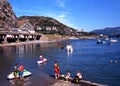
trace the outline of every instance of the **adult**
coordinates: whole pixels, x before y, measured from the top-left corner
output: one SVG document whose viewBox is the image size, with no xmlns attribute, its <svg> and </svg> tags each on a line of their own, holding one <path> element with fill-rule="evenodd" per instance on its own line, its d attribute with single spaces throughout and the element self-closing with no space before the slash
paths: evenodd
<svg viewBox="0 0 120 86">
<path fill-rule="evenodd" d="M 14 75 L 15 79 L 17 79 L 18 69 L 18 63 L 16 63 L 14 67 Z"/>
<path fill-rule="evenodd" d="M 77 71 L 77 72 L 73 80 L 74 83 L 79 83 L 79 80 L 83 79 L 82 78 L 82 73 L 81 75 L 80 71 Z"/>
<path fill-rule="evenodd" d="M 79 70 L 78 72 L 77 70 L 76 76 L 80 77 L 78 78 L 81 79 L 82 79 L 82 75 Z"/>
<path fill-rule="evenodd" d="M 21 63 L 18 69 L 19 70 L 19 74 L 20 80 L 23 80 L 24 78 L 23 73 L 24 67 Z"/>
<path fill-rule="evenodd" d="M 57 61 L 55 61 L 54 64 L 54 71 L 55 77 L 57 80 L 60 76 L 59 67 Z"/>
</svg>

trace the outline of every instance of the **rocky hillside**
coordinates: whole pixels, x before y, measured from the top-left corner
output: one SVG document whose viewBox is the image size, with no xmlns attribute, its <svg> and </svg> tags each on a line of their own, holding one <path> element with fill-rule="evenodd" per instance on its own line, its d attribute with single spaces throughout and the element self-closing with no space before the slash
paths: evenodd
<svg viewBox="0 0 120 86">
<path fill-rule="evenodd" d="M 76 34 L 76 30 L 63 24 L 58 21 L 54 19 L 49 17 L 39 16 L 23 16 L 17 19 L 20 21 L 25 21 L 25 20 L 31 23 L 34 28 L 37 32 L 40 32 L 46 34 L 54 34 L 69 35 L 75 35 Z"/>
<path fill-rule="evenodd" d="M 82 36 L 86 35 L 89 36 L 89 34 L 87 33 L 83 33 L 82 35 L 80 31 L 80 33 L 78 32 L 74 29 L 68 26 L 63 24 L 56 20 L 52 18 L 43 16 L 22 16 L 18 18 L 16 16 L 14 13 L 10 4 L 7 0 L 0 0 L 0 31 L 4 31 L 2 30 L 8 31 L 12 30 L 13 31 L 19 31 L 16 29 L 20 29 L 25 32 L 25 31 L 29 31 L 27 30 L 34 32 L 36 31 L 37 32 L 45 34 L 56 34 L 64 36 Z"/>
<path fill-rule="evenodd" d="M 10 2 L 9 4 L 7 0 L 0 0 L 0 30 L 10 30 L 7 28 L 16 27 L 16 17 L 14 13 L 10 4 Z"/>
</svg>

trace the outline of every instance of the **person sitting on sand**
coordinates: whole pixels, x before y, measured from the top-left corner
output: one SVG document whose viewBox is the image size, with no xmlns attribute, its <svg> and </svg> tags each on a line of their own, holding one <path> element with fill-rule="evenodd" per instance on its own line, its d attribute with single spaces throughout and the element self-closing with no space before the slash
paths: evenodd
<svg viewBox="0 0 120 86">
<path fill-rule="evenodd" d="M 77 71 L 76 77 L 77 75 L 81 81 L 82 78 L 82 73 L 81 75 L 80 71 Z"/>
<path fill-rule="evenodd" d="M 57 61 L 55 61 L 54 64 L 54 71 L 55 77 L 57 80 L 60 76 L 59 67 Z"/>
<path fill-rule="evenodd" d="M 71 72 L 67 71 L 65 76 L 65 80 L 67 80 L 67 82 L 70 78 L 70 73 Z"/>
<path fill-rule="evenodd" d="M 81 75 L 80 71 L 77 71 L 77 72 L 73 80 L 74 83 L 79 83 L 79 80 L 83 79 L 82 78 L 82 73 Z"/>
</svg>

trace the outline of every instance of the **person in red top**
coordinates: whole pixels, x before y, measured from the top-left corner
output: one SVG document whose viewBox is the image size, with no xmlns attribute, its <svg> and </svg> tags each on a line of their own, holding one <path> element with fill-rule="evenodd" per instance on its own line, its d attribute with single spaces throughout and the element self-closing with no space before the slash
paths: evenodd
<svg viewBox="0 0 120 86">
<path fill-rule="evenodd" d="M 19 74 L 20 78 L 22 81 L 24 78 L 23 73 L 24 67 L 21 63 L 18 69 L 19 70 Z"/>
<path fill-rule="evenodd" d="M 54 64 L 54 71 L 55 77 L 57 80 L 60 76 L 59 67 L 57 61 L 55 61 Z"/>
</svg>

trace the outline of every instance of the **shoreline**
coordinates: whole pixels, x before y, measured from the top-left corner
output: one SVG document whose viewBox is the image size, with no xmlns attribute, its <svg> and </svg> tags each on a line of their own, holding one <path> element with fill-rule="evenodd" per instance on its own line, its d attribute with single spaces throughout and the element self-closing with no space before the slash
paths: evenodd
<svg viewBox="0 0 120 86">
<path fill-rule="evenodd" d="M 90 81 L 80 80 L 80 82 L 78 84 L 72 83 L 68 81 L 61 80 L 57 80 L 53 85 L 47 85 L 50 86 L 107 86 L 109 85 L 105 85 L 96 83 Z"/>
<path fill-rule="evenodd" d="M 6 43 L 0 44 L 0 47 L 9 46 L 19 45 L 30 44 L 34 44 L 43 43 L 47 43 L 58 42 L 63 40 L 76 39 L 93 39 L 97 37 L 93 37 L 89 36 L 91 37 L 86 36 L 82 36 L 82 37 L 75 38 L 71 37 L 59 38 L 54 37 L 55 39 L 52 38 L 52 39 L 48 37 L 48 40 L 40 40 L 28 41 L 20 42 Z"/>
</svg>

